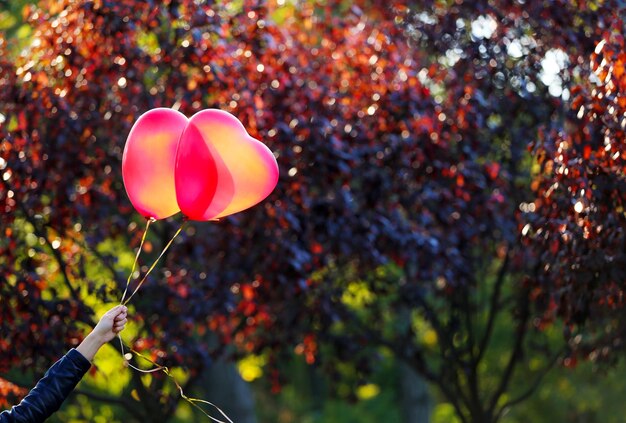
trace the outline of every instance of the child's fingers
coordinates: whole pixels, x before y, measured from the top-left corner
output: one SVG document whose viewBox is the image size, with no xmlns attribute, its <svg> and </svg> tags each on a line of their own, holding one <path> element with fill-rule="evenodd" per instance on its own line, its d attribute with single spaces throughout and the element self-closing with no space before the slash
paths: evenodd
<svg viewBox="0 0 626 423">
<path fill-rule="evenodd" d="M 118 305 L 113 308 L 109 310 L 106 314 L 112 318 L 117 318 L 120 314 L 124 314 L 127 313 L 127 307 L 122 305 Z"/>
<path fill-rule="evenodd" d="M 124 327 L 128 321 L 128 319 L 124 318 L 121 320 L 117 321 L 112 325 L 117 328 L 120 327 Z"/>
<path fill-rule="evenodd" d="M 117 333 L 121 331 L 125 328 L 125 323 L 127 322 L 123 321 L 125 322 L 120 322 L 119 324 L 115 324 L 112 329 L 113 332 Z"/>
</svg>

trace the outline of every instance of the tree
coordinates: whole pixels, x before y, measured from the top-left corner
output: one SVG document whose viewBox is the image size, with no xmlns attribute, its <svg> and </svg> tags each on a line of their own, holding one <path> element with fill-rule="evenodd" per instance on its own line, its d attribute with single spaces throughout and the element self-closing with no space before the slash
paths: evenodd
<svg viewBox="0 0 626 423">
<path fill-rule="evenodd" d="M 321 223 L 312 231 L 327 259 L 334 252 L 333 259 L 314 282 L 309 309 L 314 311 L 318 340 L 332 343 L 339 357 L 359 360 L 366 345 L 385 345 L 443 391 L 462 421 L 494 421 L 533 393 L 547 371 L 558 362 L 574 365 L 570 344 L 551 352 L 551 342 L 541 331 L 549 323 L 540 317 L 548 304 L 535 288 L 542 275 L 543 248 L 530 249 L 522 236 L 537 207 L 530 176 L 534 159 L 526 152 L 541 132 L 564 125 L 572 85 L 583 81 L 590 73 L 586 64 L 604 30 L 617 19 L 610 4 L 585 7 L 568 2 L 526 5 L 504 2 L 476 5 L 433 2 L 400 11 L 406 13 L 405 28 L 415 45 L 406 79 L 413 89 L 410 93 L 397 88 L 372 109 L 385 123 L 400 122 L 394 134 L 392 125 L 370 125 L 354 134 L 364 147 L 354 147 L 351 178 L 325 209 L 341 224 L 327 231 Z M 494 334 L 495 322 L 510 319 L 515 328 L 509 339 L 510 353 L 499 366 L 487 366 L 492 344 L 504 335 Z M 303 353 L 313 355 L 318 348 L 311 340 L 302 344 Z M 355 244 L 364 248 L 354 256 L 345 253 Z M 387 266 L 372 274 L 371 263 Z M 530 358 L 545 357 L 539 368 Z"/>
<path fill-rule="evenodd" d="M 544 320 L 551 321 L 560 316 L 567 324 L 565 336 L 574 352 L 571 361 L 582 358 L 598 361 L 613 361 L 618 357 L 612 352 L 623 348 L 624 327 L 619 314 L 622 309 L 626 259 L 623 248 L 626 238 L 626 224 L 624 210 L 626 183 L 624 160 L 624 133 L 626 105 L 624 62 L 623 20 L 617 18 L 611 25 L 605 27 L 590 58 L 590 75 L 572 90 L 574 96 L 562 125 L 543 132 L 534 147 L 540 169 L 534 182 L 537 209 L 525 230 L 528 245 L 542 252 L 541 257 L 544 267 L 533 288 L 542 305 Z"/>
<path fill-rule="evenodd" d="M 388 128 L 394 126 L 367 127 L 361 143 L 371 148 L 354 148 L 353 175 L 326 214 L 341 218 L 338 228 L 326 231 L 321 223 L 313 231 L 326 256 L 334 252 L 334 264 L 322 274 L 310 302 L 319 313 L 314 325 L 319 335 L 337 348 L 337 355 L 355 359 L 369 343 L 387 345 L 397 356 L 411 363 L 419 372 L 442 389 L 463 421 L 494 421 L 531 394 L 554 363 L 574 364 L 569 344 L 554 352 L 548 349 L 550 344 L 540 332 L 548 322 L 534 316 L 547 305 L 534 287 L 542 275 L 542 249 L 530 250 L 521 236 L 536 207 L 531 182 L 532 157 L 525 152 L 542 131 L 563 125 L 563 115 L 569 110 L 570 87 L 590 75 L 586 63 L 602 33 L 616 18 L 610 5 L 582 7 L 567 2 L 526 6 L 504 3 L 485 5 L 446 5 L 434 2 L 409 10 L 406 27 L 416 46 L 414 69 L 413 98 L 401 90 L 393 92 L 393 103 L 373 109 L 385 122 L 411 121 L 405 139 Z M 516 325 L 510 344 L 511 353 L 500 369 L 483 367 L 494 337 L 494 321 L 508 318 Z M 369 263 L 393 262 L 401 271 L 387 278 L 372 274 Z M 546 356 L 544 366 L 534 370 L 529 359 L 533 353 Z M 353 244 L 364 247 L 360 256 L 345 254 Z M 310 340 L 300 349 L 311 355 L 318 349 Z M 422 85 L 429 90 L 425 102 L 418 98 Z M 355 234 L 367 234 L 365 240 L 343 229 L 356 227 Z M 328 233 L 339 236 L 333 240 L 321 239 Z M 379 147 L 367 145 L 367 140 L 377 140 Z M 413 320 L 412 325 L 392 325 Z M 348 326 L 352 336 L 344 335 Z"/>
<path fill-rule="evenodd" d="M 201 63 L 214 56 L 221 61 L 235 48 L 206 38 L 192 38 L 206 33 L 215 39 L 224 26 L 246 18 L 242 11 L 226 13 L 222 22 L 208 6 L 194 6 L 192 2 L 175 3 L 163 9 L 141 2 L 125 5 L 108 2 L 89 2 L 81 5 L 68 2 L 50 2 L 28 12 L 33 31 L 32 43 L 14 62 L 3 54 L 2 73 L 2 175 L 1 201 L 3 210 L 2 273 L 2 340 L 4 344 L 1 371 L 18 368 L 40 372 L 69 345 L 75 345 L 81 338 L 80 323 L 93 324 L 92 311 L 101 301 L 115 300 L 130 268 L 123 264 L 124 254 L 140 234 L 123 191 L 118 166 L 125 136 L 137 115 L 148 108 L 185 101 L 184 111 L 200 109 L 200 100 L 207 101 L 214 76 L 210 71 L 190 69 L 188 63 Z M 217 275 L 206 276 L 207 262 L 188 267 L 186 262 L 166 273 L 163 283 L 137 301 L 137 319 L 142 337 L 133 344 L 136 349 L 150 352 L 151 358 L 169 366 L 189 363 L 184 388 L 191 388 L 212 356 L 220 356 L 223 346 L 212 348 L 190 336 L 191 328 L 198 339 L 206 332 L 208 315 L 217 322 L 220 314 L 228 315 L 236 298 L 228 289 L 215 290 Z M 125 398 L 106 397 L 97 392 L 82 391 L 85 396 L 117 403 L 138 419 L 161 414 L 165 419 L 175 411 L 179 392 L 166 390 L 167 379 L 154 377 L 147 387 L 135 372 L 127 392 L 134 390 L 142 400 L 142 407 Z M 147 245 L 162 246 L 172 228 L 165 223 Z M 204 90 L 191 91 L 199 75 L 203 75 Z M 203 46 L 184 48 L 185 40 L 194 40 Z M 186 260 L 197 260 L 200 251 Z M 155 346 L 156 339 L 163 339 L 165 343 Z M 189 306 L 187 297 L 198 300 Z M 179 256 L 187 254 L 182 245 Z M 196 279 L 194 284 L 181 279 Z"/>
<path fill-rule="evenodd" d="M 215 224 L 192 224 L 181 236 L 134 302 L 138 336 L 133 346 L 165 365 L 186 368 L 185 390 L 196 384 L 209 359 L 251 352 L 266 354 L 278 388 L 280 361 L 292 347 L 308 361 L 336 371 L 335 361 L 355 362 L 364 383 L 376 349 L 385 348 L 443 391 L 462 421 L 497 421 L 510 407 L 530 395 L 548 369 L 565 356 L 562 350 L 550 351 L 539 369 L 531 367 L 529 357 L 547 344 L 540 330 L 545 320 L 533 318 L 549 301 L 535 287 L 542 274 L 542 247 L 529 248 L 522 236 L 535 195 L 530 184 L 532 161 L 527 149 L 540 133 L 563 125 L 571 82 L 588 76 L 587 61 L 603 31 L 615 19 L 611 3 L 579 5 L 564 1 L 544 5 L 501 2 L 477 5 L 431 2 L 392 11 L 380 2 L 264 3 L 195 2 L 184 0 L 157 6 L 149 2 L 47 2 L 29 12 L 33 41 L 14 62 L 2 55 L 0 103 L 2 117 L 0 207 L 4 210 L 2 250 L 2 341 L 12 348 L 0 363 L 0 375 L 15 366 L 42 369 L 68 345 L 79 341 L 81 323 L 90 323 L 98 302 L 118 299 L 133 257 L 129 247 L 138 245 L 141 225 L 123 191 L 119 165 L 125 136 L 139 113 L 156 106 L 172 106 L 189 115 L 205 107 L 221 107 L 240 117 L 252 135 L 266 142 L 276 153 L 282 175 L 277 190 L 264 204 Z M 123 397 L 110 397 L 138 418 L 173 415 L 179 398 L 157 374 L 147 383 L 134 373 L 126 391 L 135 391 L 143 401 L 139 406 Z M 156 224 L 148 239 L 146 263 L 172 235 L 177 224 L 174 219 Z M 511 352 L 502 363 L 491 359 L 491 345 L 505 338 Z M 495 320 L 513 323 L 514 333 L 496 334 Z M 560 72 L 553 74 L 541 67 L 552 58 Z"/>
<path fill-rule="evenodd" d="M 306 100 L 321 106 L 332 97 L 325 90 L 332 89 L 348 99 L 347 80 L 329 80 L 350 68 L 337 67 L 313 47 L 322 42 L 327 53 L 359 24 L 358 7 L 351 18 L 327 33 L 305 34 L 312 25 L 328 30 L 319 20 L 316 8 L 215 5 L 182 1 L 161 8 L 142 2 L 120 4 L 109 2 L 51 2 L 26 11 L 33 29 L 32 42 L 15 61 L 7 59 L 2 62 L 2 172 L 0 201 L 5 213 L 3 251 L 3 341 L 12 348 L 3 358 L 3 373 L 16 367 L 41 371 L 67 347 L 80 341 L 81 323 L 93 324 L 92 311 L 101 302 L 117 298 L 130 266 L 128 245 L 137 245 L 141 234 L 121 185 L 119 165 L 124 138 L 139 113 L 155 106 L 174 106 L 189 114 L 203 107 L 217 106 L 235 112 L 252 132 L 277 150 L 286 184 L 267 204 L 218 225 L 196 225 L 187 230 L 165 260 L 166 265 L 135 301 L 139 337 L 133 346 L 163 364 L 188 368 L 185 390 L 196 382 L 209 358 L 230 353 L 229 345 L 255 347 L 248 334 L 260 327 L 271 327 L 284 315 L 270 313 L 269 305 L 284 308 L 272 300 L 266 305 L 255 300 L 255 292 L 264 281 L 259 275 L 272 275 L 273 282 L 284 288 L 281 295 L 301 297 L 309 274 L 324 263 L 310 263 L 311 240 L 298 241 L 294 208 L 301 208 L 308 186 L 291 183 L 294 157 L 305 156 L 300 166 L 318 161 L 329 168 L 314 195 L 336 188 L 336 182 L 349 176 L 345 165 L 333 161 L 340 153 L 317 128 L 316 118 L 331 123 L 336 103 L 325 116 L 307 111 L 298 90 L 306 89 Z M 84 390 L 82 394 L 118 403 L 139 419 L 153 415 L 170 416 L 177 406 L 177 392 L 166 392 L 166 379 L 154 376 L 147 387 L 135 373 L 125 392 L 135 392 L 143 400 L 140 407 L 131 402 Z M 176 223 L 164 223 L 148 237 L 148 249 L 158 250 L 169 238 Z M 297 126 L 316 129 L 316 140 L 306 152 L 297 148 L 306 135 Z M 348 66 L 364 69 L 370 66 L 361 54 L 348 58 Z M 359 30 L 347 47 L 354 53 L 366 38 Z M 208 331 L 219 333 L 222 342 L 207 342 Z M 305 168 L 303 183 L 317 177 Z M 286 341 L 301 337 L 295 326 Z M 332 15 L 340 5 L 329 5 L 324 12 Z M 318 74 L 321 62 L 329 75 Z M 291 319 L 307 315 L 302 309 Z M 293 43 L 301 54 L 292 55 Z M 308 59 L 321 60 L 307 67 Z"/>
</svg>

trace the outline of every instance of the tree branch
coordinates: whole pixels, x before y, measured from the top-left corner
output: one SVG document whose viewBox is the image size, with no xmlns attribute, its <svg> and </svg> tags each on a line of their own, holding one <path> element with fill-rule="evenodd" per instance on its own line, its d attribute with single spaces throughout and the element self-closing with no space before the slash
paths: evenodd
<svg viewBox="0 0 626 423">
<path fill-rule="evenodd" d="M 464 400 L 464 396 L 455 394 L 448 384 L 446 378 L 439 376 L 427 367 L 427 362 L 422 352 L 418 349 L 414 348 L 410 354 L 407 354 L 407 349 L 402 347 L 405 343 L 401 340 L 399 343 L 385 340 L 377 333 L 367 329 L 369 339 L 374 339 L 378 344 L 388 348 L 395 353 L 396 357 L 402 360 L 415 370 L 418 374 L 439 387 L 448 401 L 451 403 L 462 423 L 470 423 L 463 411 L 461 403 L 458 399 Z M 411 330 L 412 336 L 415 336 L 414 332 Z M 459 391 L 459 387 L 455 390 Z"/>
<path fill-rule="evenodd" d="M 67 264 L 58 250 L 53 248 L 52 244 L 43 230 L 26 209 L 20 201 L 16 201 L 20 209 L 29 223 L 33 226 L 35 233 L 38 237 L 43 239 L 50 249 L 61 271 L 64 281 L 70 292 L 72 297 L 75 301 L 80 302 L 79 294 L 72 285 L 67 270 Z"/>
<path fill-rule="evenodd" d="M 445 381 L 446 380 L 438 380 L 437 385 L 441 390 L 444 394 L 449 402 L 451 403 L 455 410 L 457 415 L 460 419 L 462 423 L 469 423 L 469 420 L 464 413 L 461 407 L 461 403 L 457 399 L 453 392 L 449 388 Z M 468 404 L 465 405 L 468 406 Z"/>
<path fill-rule="evenodd" d="M 565 349 L 561 349 L 555 354 L 542 371 L 540 371 L 535 380 L 525 392 L 521 394 L 517 397 L 505 403 L 496 414 L 496 421 L 500 419 L 506 410 L 515 405 L 526 400 L 528 398 L 534 393 L 541 383 L 543 379 L 551 370 L 558 361 Z"/>
<path fill-rule="evenodd" d="M 472 415 L 482 415 L 482 402 L 480 396 L 480 386 L 478 374 L 478 366 L 479 360 L 475 353 L 475 347 L 477 344 L 472 319 L 472 305 L 470 291 L 472 287 L 477 285 L 476 281 L 472 279 L 472 283 L 463 286 L 464 289 L 459 293 L 461 300 L 460 308 L 464 311 L 462 319 L 465 323 L 468 337 L 468 344 L 469 364 L 467 370 L 467 391 L 471 399 L 470 408 L 474 410 Z"/>
<path fill-rule="evenodd" d="M 437 334 L 439 340 L 443 341 L 446 347 L 450 352 L 455 360 L 460 364 L 462 368 L 468 364 L 459 356 L 458 351 L 454 345 L 448 332 L 445 327 L 436 316 L 438 315 L 423 298 L 419 298 L 418 301 L 420 307 L 424 309 L 428 320 Z M 441 350 L 443 359 L 446 360 L 450 358 L 442 354 L 446 353 L 442 348 Z"/>
<path fill-rule="evenodd" d="M 192 388 L 197 382 L 200 378 L 205 366 L 203 365 L 201 369 L 198 369 L 198 372 L 190 377 L 185 385 L 180 387 L 187 396 Z M 176 412 L 178 405 L 180 401 L 173 401 L 167 408 L 163 414 L 165 420 L 169 420 L 174 413 Z"/>
<path fill-rule="evenodd" d="M 64 231 L 64 236 L 71 237 L 72 240 L 78 244 L 83 248 L 89 251 L 93 256 L 97 258 L 104 267 L 109 270 L 114 280 L 117 285 L 123 287 L 126 282 L 123 278 L 120 278 L 118 273 L 115 269 L 109 262 L 106 257 L 95 248 L 93 248 L 85 241 L 79 239 Z M 55 229 L 49 225 L 47 226 L 55 230 Z"/>
<path fill-rule="evenodd" d="M 519 298 L 519 302 L 521 305 L 521 311 L 519 320 L 516 331 L 515 343 L 505 370 L 498 387 L 492 397 L 488 410 L 488 414 L 493 414 L 498 401 L 506 390 L 510 381 L 523 349 L 523 342 L 527 332 L 527 325 L 530 314 L 530 307 L 528 299 L 528 289 L 524 288 Z"/>
<path fill-rule="evenodd" d="M 349 321 L 354 325 L 369 339 L 374 341 L 379 345 L 384 346 L 393 351 L 397 358 L 402 360 L 410 366 L 421 376 L 430 382 L 437 385 L 454 408 L 462 423 L 470 423 L 463 410 L 463 406 L 469 409 L 470 405 L 469 399 L 463 393 L 456 369 L 462 368 L 462 362 L 456 360 L 458 364 L 452 368 L 455 370 L 452 373 L 456 376 L 446 377 L 445 373 L 449 366 L 442 366 L 441 370 L 438 374 L 428 368 L 426 359 L 422 351 L 411 342 L 407 346 L 407 340 L 415 339 L 416 335 L 413 328 L 409 328 L 409 335 L 396 341 L 390 341 L 385 339 L 381 334 L 362 324 L 360 320 L 353 315 L 349 310 L 341 309 L 342 313 L 342 320 Z M 443 349 L 439 348 L 444 364 L 448 360 Z M 442 335 L 438 330 L 438 337 Z M 442 329 L 438 325 L 440 332 Z"/>
<path fill-rule="evenodd" d="M 152 416 L 161 415 L 162 409 L 157 409 L 152 405 L 158 402 L 154 396 L 146 388 L 139 372 L 129 369 L 131 372 L 133 383 L 137 390 L 139 395 L 141 405 L 142 405 L 144 410 L 147 412 L 148 416 Z"/>
<path fill-rule="evenodd" d="M 491 298 L 489 308 L 489 312 L 486 329 L 480 342 L 478 354 L 476 358 L 476 365 L 478 365 L 484 356 L 486 350 L 493 330 L 496 316 L 499 310 L 499 301 L 503 284 L 508 266 L 509 262 L 509 252 L 507 246 L 507 252 L 498 272 L 497 278 Z"/>
<path fill-rule="evenodd" d="M 127 411 L 140 421 L 144 421 L 146 416 L 138 412 L 138 408 L 135 403 L 129 401 L 125 398 L 121 397 L 116 397 L 100 393 L 98 393 L 78 388 L 73 391 L 78 395 L 82 395 L 94 400 L 106 403 L 112 404 L 116 404 L 121 406 Z"/>
</svg>

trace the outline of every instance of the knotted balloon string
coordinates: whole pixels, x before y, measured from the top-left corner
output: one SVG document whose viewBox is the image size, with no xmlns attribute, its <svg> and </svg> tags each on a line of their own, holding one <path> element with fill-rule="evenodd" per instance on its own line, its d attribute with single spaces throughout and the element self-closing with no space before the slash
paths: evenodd
<svg viewBox="0 0 626 423">
<path fill-rule="evenodd" d="M 179 391 L 181 397 L 191 404 L 193 406 L 199 410 L 211 420 L 217 423 L 227 423 L 222 420 L 216 418 L 212 416 L 197 404 L 199 403 L 203 403 L 215 408 L 229 423 L 233 423 L 233 421 L 216 405 L 208 401 L 200 399 L 189 397 L 185 394 L 181 386 L 176 379 L 171 373 L 170 369 L 166 366 L 161 366 L 148 357 L 133 349 L 128 347 L 129 351 L 133 353 L 155 366 L 155 369 L 147 370 L 139 369 L 129 364 L 128 365 L 141 372 L 148 373 L 156 371 L 163 371 L 174 383 Z"/>
<path fill-rule="evenodd" d="M 143 247 L 150 225 L 157 220 L 152 217 L 147 220 L 147 223 L 142 236 L 140 244 L 137 250 L 133 264 L 131 270 L 127 279 L 125 288 L 122 297 L 120 301 L 120 305 L 126 305 L 128 301 L 125 301 L 126 295 L 128 291 L 129 285 L 138 263 L 139 257 Z M 129 353 L 129 357 L 127 357 L 124 348 L 123 340 L 120 333 L 118 333 L 118 338 L 120 342 L 120 348 L 122 356 L 128 366 L 139 372 L 146 373 L 150 373 L 162 370 L 159 368 L 148 370 L 141 369 L 132 365 L 129 361 L 132 357 L 132 354 Z"/>
<path fill-rule="evenodd" d="M 141 373 L 152 373 L 161 371 L 172 380 L 178 389 L 182 399 L 184 399 L 210 419 L 217 423 L 226 423 L 225 421 L 217 419 L 206 412 L 198 403 L 206 404 L 215 408 L 229 423 L 233 423 L 231 419 L 216 405 L 208 401 L 200 399 L 188 397 L 184 392 L 181 386 L 171 373 L 168 367 L 160 365 L 144 355 L 129 347 L 128 348 L 129 353 L 125 353 L 124 343 L 120 333 L 118 333 L 118 338 L 120 342 L 120 348 L 122 356 L 127 366 Z M 137 292 L 148 276 L 179 234 L 181 233 L 187 222 L 186 217 L 179 228 L 166 245 L 139 283 L 130 296 L 126 300 L 126 295 L 133 275 L 138 263 L 139 257 L 151 223 L 157 221 L 153 218 L 149 218 L 147 222 L 133 265 L 126 284 L 124 292 L 120 301 L 120 305 L 126 305 Z M 155 366 L 153 369 L 142 369 L 131 364 L 130 361 L 132 357 L 131 352 Z"/>
</svg>

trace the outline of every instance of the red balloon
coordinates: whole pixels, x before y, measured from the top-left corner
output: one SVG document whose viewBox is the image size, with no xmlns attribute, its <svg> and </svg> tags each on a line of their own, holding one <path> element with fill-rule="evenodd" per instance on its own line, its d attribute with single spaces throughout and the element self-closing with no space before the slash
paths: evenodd
<svg viewBox="0 0 626 423">
<path fill-rule="evenodd" d="M 149 111 L 140 116 L 133 126 L 125 144 L 122 161 L 122 175 L 126 191 L 132 204 L 139 213 L 148 218 L 163 219 L 180 211 L 176 198 L 175 177 L 176 153 L 177 147 L 180 137 L 188 123 L 188 119 L 181 113 L 172 109 L 164 108 L 157 108 Z"/>
<path fill-rule="evenodd" d="M 267 146 L 249 135 L 239 120 L 227 112 L 215 109 L 208 109 L 196 113 L 189 121 L 180 139 L 176 158 L 175 187 L 178 204 L 184 215 L 194 220 L 212 220 L 244 210 L 260 202 L 272 192 L 278 181 L 278 166 L 274 156 Z"/>
</svg>

